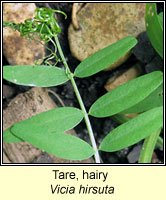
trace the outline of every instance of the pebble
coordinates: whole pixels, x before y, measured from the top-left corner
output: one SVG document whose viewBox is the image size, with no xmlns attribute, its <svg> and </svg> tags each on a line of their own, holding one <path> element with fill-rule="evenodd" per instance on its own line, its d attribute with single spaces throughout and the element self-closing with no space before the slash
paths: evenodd
<svg viewBox="0 0 166 200">
<path fill-rule="evenodd" d="M 68 33 L 69 43 L 71 51 L 74 57 L 81 61 L 88 57 L 90 55 L 102 49 L 107 46 L 112 44 L 123 38 L 128 36 L 132 36 L 137 37 L 141 32 L 145 31 L 145 22 L 144 18 L 145 14 L 145 3 L 88 3 L 77 13 L 77 20 L 80 27 L 80 30 L 75 30 L 73 24 L 69 25 Z M 114 68 L 120 65 L 127 60 L 127 59 L 131 54 L 130 50 L 115 63 L 108 68 Z"/>
<path fill-rule="evenodd" d="M 118 74 L 110 78 L 107 82 L 105 86 L 105 89 L 108 91 L 112 90 L 121 85 L 139 76 L 140 74 L 141 76 L 142 70 L 141 65 L 138 63 L 136 64 L 129 69 L 123 73 L 119 75 Z"/>
<path fill-rule="evenodd" d="M 135 146 L 134 147 L 127 156 L 127 158 L 130 164 L 131 163 L 136 163 L 138 161 L 141 149 L 142 145 L 140 143 Z"/>
<path fill-rule="evenodd" d="M 10 65 L 34 65 L 34 61 L 42 58 L 45 54 L 45 49 L 43 45 L 42 45 L 38 42 L 31 40 L 27 40 L 22 37 L 20 37 L 20 33 L 17 31 L 12 30 L 12 29 L 7 27 L 3 28 L 3 53 Z M 36 8 L 35 3 L 4 3 L 3 6 L 3 19 L 4 21 L 13 22 L 17 23 L 24 22 L 25 19 L 31 18 L 34 16 L 34 12 Z M 41 60 L 40 64 L 43 61 Z"/>
<path fill-rule="evenodd" d="M 3 84 L 3 99 L 4 99 L 12 97 L 15 91 L 16 90 L 12 87 L 5 84 Z"/>
</svg>

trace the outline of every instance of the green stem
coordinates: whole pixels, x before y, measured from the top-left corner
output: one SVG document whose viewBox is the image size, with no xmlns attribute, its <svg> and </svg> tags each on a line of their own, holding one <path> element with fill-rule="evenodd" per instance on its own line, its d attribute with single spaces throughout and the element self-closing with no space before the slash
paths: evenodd
<svg viewBox="0 0 166 200">
<path fill-rule="evenodd" d="M 163 149 L 163 137 L 162 139 L 159 135 L 156 145 L 156 147 Z"/>
<path fill-rule="evenodd" d="M 159 136 L 161 131 L 161 128 L 159 129 L 155 132 L 149 136 L 144 140 L 143 147 L 142 147 L 138 162 L 139 163 L 151 163 L 152 157 L 152 153 L 153 155 L 154 149 L 155 147 Z"/>
<path fill-rule="evenodd" d="M 86 123 L 87 128 L 91 142 L 92 145 L 95 152 L 95 155 L 94 153 L 96 163 L 100 163 L 100 158 L 96 143 L 92 129 L 90 121 L 86 110 L 83 102 L 79 92 L 77 86 L 73 77 L 74 75 L 72 74 L 66 61 L 63 53 L 57 36 L 54 36 L 57 46 L 59 53 L 61 57 L 63 63 L 66 69 L 67 74 L 72 84 L 77 98 L 82 111 L 83 111 L 85 123 Z"/>
</svg>

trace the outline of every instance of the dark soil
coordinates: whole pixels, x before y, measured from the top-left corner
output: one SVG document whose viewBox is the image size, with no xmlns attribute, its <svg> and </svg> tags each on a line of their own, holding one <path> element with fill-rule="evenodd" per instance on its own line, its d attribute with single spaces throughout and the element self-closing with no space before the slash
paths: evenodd
<svg viewBox="0 0 166 200">
<path fill-rule="evenodd" d="M 140 62 L 143 69 L 144 73 L 148 73 L 152 71 L 158 70 L 162 70 L 163 61 L 157 54 L 151 45 L 146 32 L 143 32 L 138 38 L 138 44 L 133 50 L 133 55 L 123 64 L 119 67 L 111 71 L 103 71 L 92 76 L 87 78 L 81 79 L 76 78 L 76 82 L 86 108 L 89 110 L 90 106 L 101 96 L 106 93 L 104 86 L 109 78 L 113 76 L 117 71 L 121 71 L 129 68 L 136 63 Z M 63 17 L 59 16 L 58 20 L 60 25 L 62 29 L 62 33 L 59 37 L 66 59 L 69 65 L 72 73 L 80 62 L 74 58 L 71 54 L 68 42 L 67 31 L 68 27 L 71 22 L 71 15 L 72 3 L 54 3 L 50 3 L 49 7 L 59 9 L 67 13 L 68 19 L 64 21 Z M 137 144 L 130 147 L 117 152 L 111 153 L 100 152 L 103 162 L 103 163 L 118 164 L 136 163 L 137 162 L 140 150 L 141 150 L 142 142 Z M 110 117 L 106 118 L 98 118 L 90 117 L 96 140 L 98 145 L 99 145 L 104 137 L 112 130 L 118 126 Z M 71 106 L 79 108 L 79 105 L 75 96 L 71 83 L 68 82 L 60 86 L 49 88 L 58 94 L 63 101 L 66 106 Z M 3 108 L 5 108 L 11 99 L 18 94 L 27 91 L 32 87 L 27 87 L 15 85 L 6 81 L 3 82 L 3 83 L 12 87 L 13 89 L 13 93 L 11 97 L 3 99 Z M 75 129 L 80 138 L 82 138 L 90 143 L 87 130 L 84 122 L 81 122 Z M 156 163 L 163 163 L 163 150 L 156 148 L 154 157 L 157 158 Z M 163 3 L 157 3 L 158 9 L 159 12 L 163 11 Z M 6 59 L 3 57 L 3 65 L 8 64 Z M 36 5 L 42 8 L 43 4 L 40 3 Z M 58 103 L 54 96 L 50 94 L 51 97 Z M 63 65 L 59 62 L 58 66 L 63 68 Z"/>
</svg>

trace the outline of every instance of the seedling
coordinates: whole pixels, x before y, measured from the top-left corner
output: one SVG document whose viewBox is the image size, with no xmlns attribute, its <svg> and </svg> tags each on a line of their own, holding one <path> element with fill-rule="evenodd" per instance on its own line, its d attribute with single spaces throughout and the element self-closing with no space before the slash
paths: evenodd
<svg viewBox="0 0 166 200">
<path fill-rule="evenodd" d="M 108 67 L 136 45 L 137 41 L 134 37 L 130 36 L 122 39 L 111 45 L 88 57 L 77 66 L 74 73 L 71 73 L 70 69 L 64 57 L 58 38 L 60 32 L 60 28 L 53 16 L 56 11 L 66 16 L 63 12 L 44 8 L 38 8 L 35 12 L 35 18 L 26 20 L 25 23 L 17 24 L 9 22 L 4 22 L 4 26 L 13 28 L 21 33 L 19 34 L 27 39 L 35 39 L 34 35 L 38 36 L 39 40 L 46 42 L 52 42 L 55 48 L 55 52 L 51 52 L 51 56 L 46 58 L 45 65 L 23 66 L 3 66 L 3 78 L 13 83 L 27 86 L 46 87 L 57 86 L 70 80 L 80 106 L 80 109 L 72 107 L 57 108 L 52 110 L 47 111 L 15 124 L 2 133 L 4 142 L 19 142 L 26 141 L 43 150 L 54 155 L 65 159 L 80 160 L 94 156 L 96 163 L 100 163 L 99 151 L 114 152 L 136 143 L 162 128 L 163 124 L 163 114 L 162 97 L 158 94 L 162 92 L 163 73 L 159 71 L 144 75 L 116 88 L 101 97 L 93 104 L 88 113 L 86 110 L 75 81 L 75 77 L 82 78 L 95 74 Z M 138 116 L 124 123 L 109 133 L 103 140 L 98 149 L 97 147 L 91 124 L 89 119 L 89 115 L 100 118 L 103 117 L 114 116 L 118 117 L 125 113 L 132 113 L 135 112 L 141 112 Z M 63 133 L 76 126 L 84 118 L 90 138 L 91 145 L 84 141 L 76 137 Z M 48 59 L 54 58 L 64 63 L 65 70 L 49 64 Z M 60 59 L 55 55 L 57 50 L 59 51 Z"/>
</svg>

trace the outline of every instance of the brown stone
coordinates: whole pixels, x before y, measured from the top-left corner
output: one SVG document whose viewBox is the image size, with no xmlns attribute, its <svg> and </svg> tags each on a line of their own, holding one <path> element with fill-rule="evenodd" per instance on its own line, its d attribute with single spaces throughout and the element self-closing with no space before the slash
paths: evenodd
<svg viewBox="0 0 166 200">
<path fill-rule="evenodd" d="M 37 87 L 32 89 L 27 92 L 20 94 L 13 99 L 9 104 L 7 108 L 3 110 L 3 130 L 5 130 L 10 127 L 15 123 L 29 118 L 35 115 L 48 110 L 54 109 L 57 107 L 53 100 L 49 97 L 47 90 L 47 89 Z M 43 151 L 26 142 L 21 142 L 19 143 L 3 143 L 3 162 L 6 163 L 33 163 L 33 162 L 33 160 L 38 160 L 34 162 L 35 163 L 44 162 L 46 163 L 49 159 L 49 162 L 56 163 L 92 163 L 93 159 L 92 158 L 80 161 L 74 161 L 58 158 L 50 154 L 45 153 L 45 157 L 43 159 Z M 73 130 L 71 130 L 67 133 L 72 135 L 77 136 L 76 132 Z"/>
<path fill-rule="evenodd" d="M 27 40 L 22 37 L 20 37 L 20 33 L 19 32 L 7 27 L 3 28 L 3 53 L 6 58 L 11 65 L 34 65 L 35 60 L 41 59 L 40 64 L 42 61 L 42 57 L 44 57 L 45 53 L 45 49 L 43 45 L 33 40 Z M 36 9 L 35 3 L 3 3 L 3 20 L 5 21 L 17 23 L 24 22 L 24 20 L 28 19 L 29 18 L 33 18 L 35 9 Z"/>
<path fill-rule="evenodd" d="M 114 43 L 123 38 L 128 36 L 132 36 L 137 37 L 141 32 L 145 31 L 145 18 L 144 20 L 145 12 L 145 3 L 88 3 L 77 13 L 77 21 L 80 27 L 80 30 L 75 30 L 73 25 L 71 24 L 68 30 L 68 34 L 70 47 L 72 53 L 78 60 L 82 61 L 90 55 Z M 112 68 L 116 67 L 125 62 L 130 55 L 130 51 L 129 51 L 115 63 L 109 67 Z"/>
<path fill-rule="evenodd" d="M 137 64 L 130 68 L 130 69 L 119 75 L 118 74 L 110 78 L 107 82 L 105 86 L 105 89 L 108 91 L 112 90 L 121 85 L 141 75 L 142 71 L 142 69 L 140 65 L 140 64 L 137 63 Z"/>
</svg>

